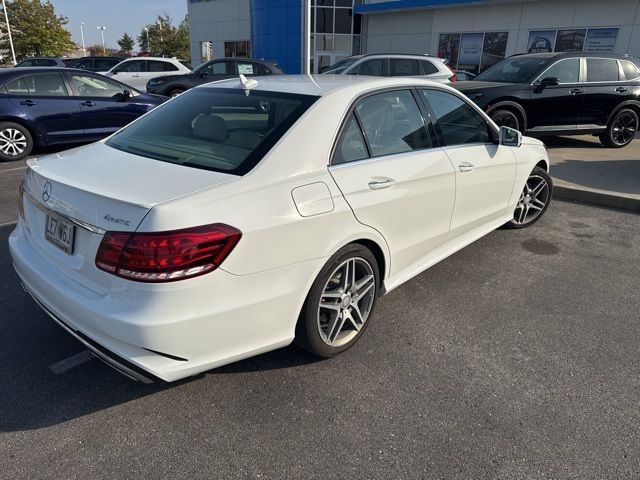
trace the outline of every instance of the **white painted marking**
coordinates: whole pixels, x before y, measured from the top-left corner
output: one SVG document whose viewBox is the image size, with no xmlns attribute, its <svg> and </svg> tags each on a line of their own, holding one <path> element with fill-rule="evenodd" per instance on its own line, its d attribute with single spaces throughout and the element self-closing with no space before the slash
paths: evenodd
<svg viewBox="0 0 640 480">
<path fill-rule="evenodd" d="M 19 167 L 7 169 L 0 170 L 0 172 L 11 172 L 15 171 L 24 170 L 28 167 L 24 166 L 23 167 Z"/>
<path fill-rule="evenodd" d="M 59 375 L 75 367 L 86 363 L 94 358 L 89 350 L 86 350 L 60 361 L 49 366 L 49 368 L 54 374 Z"/>
<path fill-rule="evenodd" d="M 10 221 L 12 222 L 0 223 L 0 227 L 2 227 L 14 225 L 18 222 L 15 221 Z"/>
</svg>

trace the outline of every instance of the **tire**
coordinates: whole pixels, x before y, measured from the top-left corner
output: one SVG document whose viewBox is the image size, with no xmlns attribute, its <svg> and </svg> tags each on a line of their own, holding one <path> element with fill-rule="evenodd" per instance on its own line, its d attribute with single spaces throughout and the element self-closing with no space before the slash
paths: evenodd
<svg viewBox="0 0 640 480">
<path fill-rule="evenodd" d="M 637 113 L 633 110 L 623 108 L 613 116 L 607 128 L 607 131 L 599 136 L 601 143 L 605 146 L 611 148 L 621 148 L 629 144 L 634 139 L 635 135 L 638 131 L 639 122 Z"/>
<path fill-rule="evenodd" d="M 177 96 L 185 92 L 187 90 L 180 88 L 174 88 L 168 92 L 168 96 L 172 98 Z"/>
<path fill-rule="evenodd" d="M 380 283 L 379 268 L 375 257 L 370 250 L 360 244 L 349 244 L 331 257 L 319 273 L 310 290 L 305 301 L 297 323 L 295 343 L 313 355 L 325 358 L 330 358 L 352 347 L 362 335 L 370 322 L 377 300 Z M 358 285 L 358 295 L 354 295 L 352 271 L 355 271 L 355 285 Z"/>
<path fill-rule="evenodd" d="M 520 195 L 517 206 L 514 212 L 514 217 L 505 226 L 509 228 L 517 229 L 526 228 L 534 224 L 543 216 L 551 202 L 553 189 L 553 182 L 551 176 L 543 169 L 539 167 L 535 167 L 525 183 L 523 191 Z"/>
<path fill-rule="evenodd" d="M 521 131 L 522 127 L 521 121 L 518 115 L 511 110 L 503 109 L 499 109 L 492 112 L 490 116 L 493 121 L 499 126 L 497 127 L 505 126 Z"/>
<path fill-rule="evenodd" d="M 0 122 L 0 161 L 4 162 L 21 160 L 28 156 L 34 148 L 34 142 L 32 136 L 26 128 L 19 124 L 11 122 Z"/>
</svg>

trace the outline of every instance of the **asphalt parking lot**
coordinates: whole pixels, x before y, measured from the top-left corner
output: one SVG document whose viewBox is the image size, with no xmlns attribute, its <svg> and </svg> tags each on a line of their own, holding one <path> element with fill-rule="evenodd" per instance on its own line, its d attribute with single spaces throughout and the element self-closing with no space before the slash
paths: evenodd
<svg viewBox="0 0 640 480">
<path fill-rule="evenodd" d="M 545 217 L 529 230 L 497 230 L 382 298 L 367 334 L 355 347 L 335 359 L 319 361 L 292 347 L 249 359 L 176 384 L 147 386 L 133 383 L 96 360 L 84 361 L 83 348 L 46 317 L 21 289 L 8 255 L 7 237 L 13 226 L 0 226 L 0 379 L 0 470 L 3 478 L 207 478 L 334 479 L 531 478 L 638 478 L 640 474 L 640 358 L 637 353 L 640 342 L 640 215 L 562 202 L 553 203 Z M 12 221 L 21 165 L 0 165 L 0 224 Z M 59 363 L 80 353 L 77 367 Z"/>
</svg>

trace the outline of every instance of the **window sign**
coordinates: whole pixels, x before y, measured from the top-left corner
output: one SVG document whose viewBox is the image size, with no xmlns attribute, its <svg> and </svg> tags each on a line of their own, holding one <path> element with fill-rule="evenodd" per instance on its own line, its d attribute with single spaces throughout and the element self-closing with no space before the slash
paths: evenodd
<svg viewBox="0 0 640 480">
<path fill-rule="evenodd" d="M 252 64 L 244 63 L 238 63 L 238 72 L 239 74 L 248 75 L 254 75 L 254 69 Z"/>
<path fill-rule="evenodd" d="M 598 28 L 596 29 L 589 29 L 587 33 L 584 49 L 585 52 L 596 53 L 614 53 L 619 29 L 617 28 Z"/>
<path fill-rule="evenodd" d="M 460 42 L 460 50 L 458 62 L 458 69 L 468 71 L 475 74 L 479 73 L 479 67 L 482 54 L 482 50 L 484 37 L 484 33 L 464 33 Z"/>
<path fill-rule="evenodd" d="M 573 29 L 571 30 L 559 30 L 557 36 L 555 50 L 557 52 L 562 52 L 583 51 L 585 41 L 586 29 Z"/>
<path fill-rule="evenodd" d="M 508 32 L 489 32 L 484 35 L 481 66 L 479 71 L 483 71 L 499 62 L 505 58 L 508 36 Z"/>
<path fill-rule="evenodd" d="M 527 53 L 546 53 L 553 52 L 556 41 L 557 30 L 546 30 L 544 31 L 530 31 L 527 49 Z"/>
<path fill-rule="evenodd" d="M 440 34 L 439 39 L 438 57 L 449 60 L 449 65 L 453 68 L 457 67 L 459 50 L 460 40 L 461 35 L 457 33 L 455 34 Z"/>
</svg>

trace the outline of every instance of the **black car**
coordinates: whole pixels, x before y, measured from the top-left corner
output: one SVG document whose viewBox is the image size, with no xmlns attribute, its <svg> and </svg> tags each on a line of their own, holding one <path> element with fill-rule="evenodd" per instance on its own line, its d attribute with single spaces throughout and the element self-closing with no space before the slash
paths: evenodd
<svg viewBox="0 0 640 480">
<path fill-rule="evenodd" d="M 625 55 L 574 53 L 546 53 L 517 55 L 504 60 L 477 76 L 474 81 L 460 82 L 454 85 L 489 114 L 497 124 L 514 128 L 531 135 L 562 135 L 593 134 L 598 136 L 603 144 L 610 147 L 623 147 L 632 141 L 638 129 L 640 110 L 640 60 Z"/>
<path fill-rule="evenodd" d="M 195 86 L 214 81 L 235 77 L 241 74 L 248 76 L 279 75 L 284 73 L 276 63 L 264 61 L 238 58 L 224 58 L 207 62 L 199 66 L 189 74 L 164 76 L 152 79 L 147 83 L 147 92 L 155 94 L 173 97 Z"/>
<path fill-rule="evenodd" d="M 109 57 L 89 56 L 76 59 L 67 64 L 67 67 L 85 70 L 95 72 L 103 72 L 107 71 L 125 59 L 124 57 Z"/>
<path fill-rule="evenodd" d="M 66 66 L 63 60 L 59 58 L 55 57 L 33 57 L 22 60 L 14 66 L 18 68 L 29 67 L 64 67 Z"/>
</svg>

